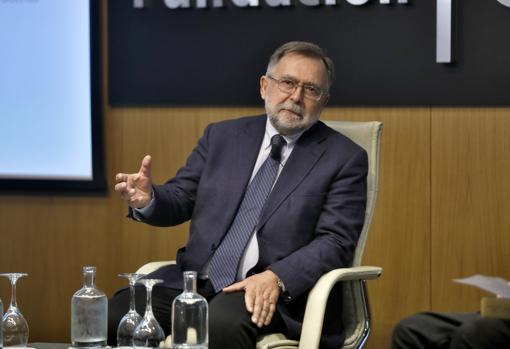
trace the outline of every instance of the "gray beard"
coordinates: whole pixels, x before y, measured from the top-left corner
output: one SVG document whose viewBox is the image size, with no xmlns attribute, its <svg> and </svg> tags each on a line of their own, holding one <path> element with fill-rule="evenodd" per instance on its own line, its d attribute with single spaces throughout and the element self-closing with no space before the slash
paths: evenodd
<svg viewBox="0 0 510 349">
<path fill-rule="evenodd" d="M 268 114 L 270 121 L 273 126 L 280 134 L 287 135 L 295 134 L 304 130 L 308 127 L 304 125 L 296 125 L 294 124 L 290 125 L 287 123 L 281 122 L 278 118 L 278 117 L 272 114 Z"/>
</svg>

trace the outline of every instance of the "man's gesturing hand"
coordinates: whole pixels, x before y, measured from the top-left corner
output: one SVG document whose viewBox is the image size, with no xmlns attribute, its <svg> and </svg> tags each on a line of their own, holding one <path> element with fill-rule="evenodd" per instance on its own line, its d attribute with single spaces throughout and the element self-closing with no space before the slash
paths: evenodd
<svg viewBox="0 0 510 349">
<path fill-rule="evenodd" d="M 280 289 L 278 285 L 278 276 L 270 270 L 267 270 L 263 272 L 249 277 L 242 281 L 233 284 L 223 289 L 224 292 L 245 291 L 245 300 L 246 308 L 252 315 L 251 321 L 260 327 L 269 325 L 276 309 L 276 304 L 280 294 Z"/>
<path fill-rule="evenodd" d="M 151 155 L 146 155 L 142 161 L 140 169 L 138 173 L 130 174 L 118 173 L 115 177 L 116 182 L 115 191 L 119 192 L 122 198 L 127 202 L 130 207 L 137 208 L 141 208 L 149 204 L 152 198 L 151 160 Z"/>
</svg>

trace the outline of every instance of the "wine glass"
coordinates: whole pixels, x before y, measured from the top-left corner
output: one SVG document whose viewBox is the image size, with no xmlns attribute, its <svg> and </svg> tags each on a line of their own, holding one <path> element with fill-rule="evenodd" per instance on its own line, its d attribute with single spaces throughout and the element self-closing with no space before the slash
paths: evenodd
<svg viewBox="0 0 510 349">
<path fill-rule="evenodd" d="M 160 344 L 165 338 L 163 330 L 154 316 L 152 309 L 152 287 L 155 285 L 164 281 L 160 279 L 142 279 L 137 281 L 146 287 L 147 299 L 147 303 L 145 313 L 143 318 L 136 328 L 133 335 L 133 343 L 135 347 L 139 347 L 158 348 Z"/>
<path fill-rule="evenodd" d="M 27 273 L 2 273 L 0 276 L 9 278 L 12 288 L 10 305 L 6 312 L 2 318 L 3 336 L 3 343 L 5 347 L 26 347 L 28 342 L 29 332 L 28 324 L 17 306 L 16 297 L 16 283 L 19 278 L 28 275 Z"/>
<path fill-rule="evenodd" d="M 135 329 L 139 323 L 142 319 L 141 315 L 136 311 L 135 306 L 135 284 L 138 279 L 145 274 L 127 273 L 122 273 L 117 276 L 127 279 L 129 283 L 130 293 L 130 304 L 129 311 L 124 315 L 119 324 L 117 330 L 117 346 L 120 347 L 124 346 L 129 347 L 133 347 L 133 334 Z"/>
</svg>

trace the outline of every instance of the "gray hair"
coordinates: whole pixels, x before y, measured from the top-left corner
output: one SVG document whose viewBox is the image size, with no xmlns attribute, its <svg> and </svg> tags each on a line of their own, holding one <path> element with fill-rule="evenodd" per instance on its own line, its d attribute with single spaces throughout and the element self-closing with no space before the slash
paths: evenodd
<svg viewBox="0 0 510 349">
<path fill-rule="evenodd" d="M 291 41 L 293 42 L 288 42 L 277 48 L 271 56 L 267 68 L 267 73 L 269 73 L 273 68 L 285 55 L 292 54 L 296 54 L 311 58 L 320 59 L 324 64 L 327 72 L 328 82 L 328 89 L 332 85 L 334 78 L 335 73 L 334 68 L 334 64 L 332 60 L 327 56 L 322 48 L 315 44 L 309 42 L 299 41 Z"/>
</svg>

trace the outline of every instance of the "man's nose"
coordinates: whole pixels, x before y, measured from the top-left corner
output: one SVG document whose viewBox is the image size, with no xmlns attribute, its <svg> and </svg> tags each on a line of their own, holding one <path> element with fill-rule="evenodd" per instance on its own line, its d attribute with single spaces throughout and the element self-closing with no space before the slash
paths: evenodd
<svg viewBox="0 0 510 349">
<path fill-rule="evenodd" d="M 303 94 L 304 90 L 302 85 L 297 85 L 293 92 L 290 95 L 290 99 L 293 101 L 297 102 L 301 102 L 303 98 Z"/>
</svg>

